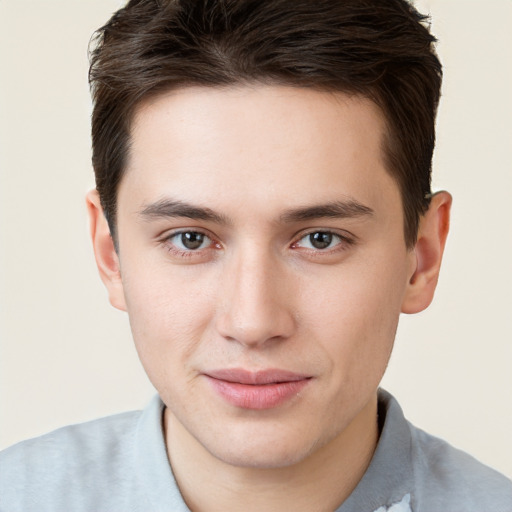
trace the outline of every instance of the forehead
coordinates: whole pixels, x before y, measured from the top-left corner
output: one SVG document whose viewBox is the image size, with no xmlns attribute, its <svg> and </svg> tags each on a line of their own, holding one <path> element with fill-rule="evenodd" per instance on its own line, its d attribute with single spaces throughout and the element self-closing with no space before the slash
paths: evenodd
<svg viewBox="0 0 512 512">
<path fill-rule="evenodd" d="M 280 206 L 290 207 L 341 199 L 348 197 L 375 208 L 382 203 L 400 201 L 397 186 L 385 170 L 382 152 L 382 141 L 386 125 L 380 109 L 371 101 L 358 96 L 281 86 L 241 86 L 226 88 L 191 87 L 166 93 L 141 104 L 135 114 L 132 126 L 130 152 L 126 173 L 121 184 L 119 201 L 121 207 L 123 192 L 129 192 L 130 200 L 141 205 L 168 195 L 223 210 L 245 211 L 249 201 L 265 206 L 266 211 L 278 213 Z"/>
</svg>

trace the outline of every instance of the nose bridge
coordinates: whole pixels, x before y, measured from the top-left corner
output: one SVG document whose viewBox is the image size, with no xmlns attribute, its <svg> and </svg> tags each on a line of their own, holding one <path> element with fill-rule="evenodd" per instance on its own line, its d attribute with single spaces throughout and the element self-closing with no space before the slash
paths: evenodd
<svg viewBox="0 0 512 512">
<path fill-rule="evenodd" d="M 294 320 L 288 299 L 283 289 L 286 285 L 286 275 L 280 261 L 271 251 L 255 242 L 247 244 L 233 255 L 225 269 L 226 277 L 223 303 L 221 309 L 218 328 L 222 336 L 248 346 L 255 346 L 263 344 L 273 339 L 281 339 L 289 337 L 294 327 Z"/>
</svg>

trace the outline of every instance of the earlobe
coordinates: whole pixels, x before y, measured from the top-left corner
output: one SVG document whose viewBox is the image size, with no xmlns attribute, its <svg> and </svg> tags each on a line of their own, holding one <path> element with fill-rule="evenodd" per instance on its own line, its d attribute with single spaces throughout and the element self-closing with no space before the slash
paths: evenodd
<svg viewBox="0 0 512 512">
<path fill-rule="evenodd" d="M 408 283 L 402 306 L 402 313 L 417 313 L 427 308 L 432 301 L 437 284 L 444 249 L 449 229 L 450 213 L 452 198 L 448 192 L 442 191 L 433 195 L 429 208 L 420 221 L 417 241 L 413 251 L 416 260 L 416 264 Z"/>
<path fill-rule="evenodd" d="M 86 194 L 86 202 L 90 227 L 90 231 L 96 262 L 100 276 L 107 290 L 111 304 L 118 309 L 126 311 L 126 306 L 120 268 L 119 260 L 110 231 L 109 227 L 103 212 L 97 190 L 93 189 Z"/>
</svg>

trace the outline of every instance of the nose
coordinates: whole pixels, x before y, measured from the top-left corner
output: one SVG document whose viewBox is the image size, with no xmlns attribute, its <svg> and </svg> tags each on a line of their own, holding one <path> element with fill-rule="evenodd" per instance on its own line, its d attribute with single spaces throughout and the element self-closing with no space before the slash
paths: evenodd
<svg viewBox="0 0 512 512">
<path fill-rule="evenodd" d="M 267 253 L 253 250 L 237 256 L 225 267 L 217 319 L 217 331 L 225 339 L 237 342 L 247 347 L 256 348 L 291 337 L 296 327 L 296 322 L 293 312 L 289 276 L 284 268 Z"/>
</svg>

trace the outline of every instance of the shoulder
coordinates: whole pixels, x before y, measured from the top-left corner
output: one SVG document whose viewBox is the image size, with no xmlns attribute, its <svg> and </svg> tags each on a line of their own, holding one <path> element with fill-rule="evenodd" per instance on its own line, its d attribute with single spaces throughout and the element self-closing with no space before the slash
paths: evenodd
<svg viewBox="0 0 512 512">
<path fill-rule="evenodd" d="M 435 512 L 439 511 L 456 512 L 512 512 L 512 481 L 496 471 L 481 463 L 467 453 L 455 448 L 446 442 L 417 428 L 405 419 L 402 409 L 392 395 L 381 389 L 379 395 L 379 415 L 383 420 L 381 435 L 374 457 L 368 471 L 370 493 L 377 485 L 379 496 L 374 502 L 380 505 L 384 501 L 394 503 L 400 500 L 403 496 L 410 495 L 410 509 L 414 512 Z"/>
<path fill-rule="evenodd" d="M 120 480 L 121 467 L 126 470 L 133 447 L 136 428 L 141 412 L 137 411 L 116 415 L 62 428 L 43 436 L 18 443 L 0 453 L 0 510 L 37 510 L 61 510 L 65 510 L 65 504 L 73 501 L 72 496 L 80 494 L 86 489 L 99 496 L 103 490 Z"/>
<path fill-rule="evenodd" d="M 411 449 L 414 477 L 416 483 L 415 496 L 419 506 L 417 510 L 450 510 L 454 512 L 480 512 L 486 510 L 497 512 L 512 512 L 512 481 L 489 467 L 479 462 L 467 453 L 453 447 L 444 441 L 429 434 L 409 424 L 411 435 Z"/>
<path fill-rule="evenodd" d="M 42 464 L 47 468 L 49 461 L 65 465 L 70 469 L 81 466 L 92 456 L 96 457 L 102 454 L 112 456 L 123 445 L 128 442 L 140 415 L 139 410 L 115 415 L 79 424 L 64 427 L 39 437 L 23 441 L 8 448 L 0 453 L 0 470 L 2 474 L 8 464 L 11 469 L 28 466 L 32 472 Z"/>
</svg>

